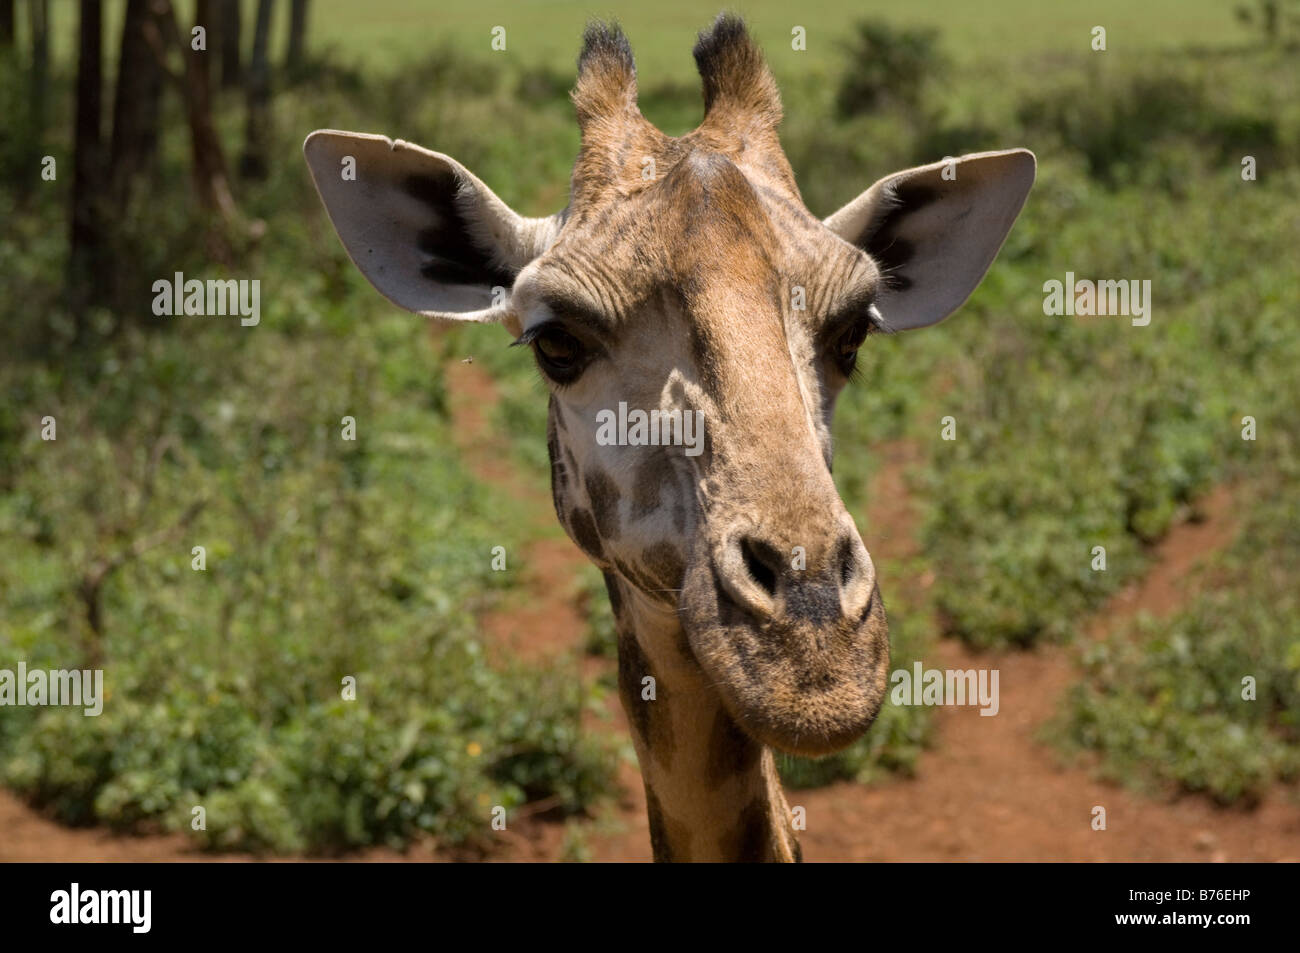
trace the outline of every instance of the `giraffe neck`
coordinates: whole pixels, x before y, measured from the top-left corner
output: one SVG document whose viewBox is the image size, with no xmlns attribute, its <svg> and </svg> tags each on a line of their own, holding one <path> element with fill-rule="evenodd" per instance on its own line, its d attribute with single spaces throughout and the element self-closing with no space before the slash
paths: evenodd
<svg viewBox="0 0 1300 953">
<path fill-rule="evenodd" d="M 652 847 L 656 861 L 797 861 L 801 857 L 771 750 L 749 738 L 736 726 L 693 658 L 675 613 L 651 602 L 624 581 L 606 573 L 605 580 L 614 610 L 619 639 L 619 687 L 645 784 Z"/>
</svg>

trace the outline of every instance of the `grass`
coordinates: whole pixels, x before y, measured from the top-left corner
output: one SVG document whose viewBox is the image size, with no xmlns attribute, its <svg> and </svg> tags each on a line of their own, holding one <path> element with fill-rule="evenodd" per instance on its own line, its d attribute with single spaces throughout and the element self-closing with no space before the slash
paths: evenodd
<svg viewBox="0 0 1300 953">
<path fill-rule="evenodd" d="M 704 6 L 690 0 L 667 0 L 652 6 L 622 2 L 593 4 L 585 0 L 442 0 L 434 7 L 397 0 L 373 0 L 362 5 L 345 0 L 313 0 L 308 28 L 308 49 L 326 52 L 371 74 L 398 72 L 444 46 L 479 68 L 541 68 L 571 74 L 584 22 L 593 17 L 618 18 L 633 41 L 643 87 L 697 84 L 690 53 L 697 33 L 721 10 L 736 10 L 748 19 L 782 85 L 834 75 L 843 39 L 858 19 L 880 17 L 902 26 L 937 27 L 946 53 L 965 65 L 1035 61 L 1056 69 L 1102 55 L 1134 68 L 1160 52 L 1184 54 L 1189 47 L 1237 50 L 1253 45 L 1257 37 L 1234 18 L 1231 6 L 1209 0 L 1156 0 L 1141 5 L 1115 0 L 1095 0 L 1086 5 L 1041 4 L 1032 0 L 1007 0 L 975 6 L 962 0 L 938 0 L 909 6 L 877 0 L 826 0 L 797 11 L 781 0 L 760 0 Z M 70 63 L 75 47 L 76 4 L 51 3 L 52 50 L 56 65 Z M 270 47 L 275 58 L 283 51 L 288 5 L 283 8 L 273 20 Z M 1108 51 L 1098 54 L 1091 51 L 1091 29 L 1098 24 L 1107 29 Z M 121 0 L 104 0 L 104 23 L 120 23 Z M 506 28 L 507 50 L 492 50 L 492 30 L 499 25 Z M 115 62 L 117 37 L 110 26 L 105 47 L 106 64 Z M 792 49 L 792 30 L 796 25 L 806 28 L 806 50 Z M 242 0 L 245 30 L 251 30 L 257 0 Z M 181 22 L 192 23 L 192 4 L 177 0 Z M 24 41 L 25 19 L 20 16 L 20 44 Z"/>
<path fill-rule="evenodd" d="M 648 6 L 624 3 L 593 4 L 584 0 L 553 0 L 524 2 L 443 0 L 436 15 L 401 0 L 381 0 L 359 7 L 341 0 L 317 0 L 311 40 L 359 57 L 368 66 L 382 68 L 420 56 L 433 43 L 445 42 L 474 59 L 518 57 L 532 64 L 571 68 L 582 23 L 590 17 L 617 17 L 633 41 L 641 73 L 650 82 L 693 80 L 694 73 L 689 54 L 696 35 L 720 10 L 734 10 L 745 16 L 769 54 L 779 78 L 788 79 L 831 50 L 856 19 L 888 16 L 898 24 L 934 26 L 942 30 L 949 50 L 967 62 L 987 58 L 991 48 L 1003 55 L 1053 55 L 1090 52 L 1090 29 L 1097 24 L 1107 27 L 1110 54 L 1121 56 L 1196 45 L 1220 46 L 1226 33 L 1244 40 L 1249 36 L 1222 4 L 1201 0 L 1185 3 L 1165 0 L 1139 5 L 1112 0 L 1089 3 L 1085 10 L 1021 0 L 976 6 L 956 0 L 940 0 L 904 8 L 879 0 L 828 0 L 798 11 L 778 0 L 748 0 L 711 6 L 675 0 Z M 507 28 L 507 50 L 503 55 L 490 50 L 491 29 L 497 25 Z M 791 49 L 791 31 L 797 24 L 807 29 L 807 50 L 801 53 Z"/>
</svg>

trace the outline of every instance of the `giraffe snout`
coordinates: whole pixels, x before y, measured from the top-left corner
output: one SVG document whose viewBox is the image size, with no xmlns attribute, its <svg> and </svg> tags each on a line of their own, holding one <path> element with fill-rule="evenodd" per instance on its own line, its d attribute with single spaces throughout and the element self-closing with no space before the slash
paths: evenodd
<svg viewBox="0 0 1300 953">
<path fill-rule="evenodd" d="M 888 626 L 872 562 L 855 530 L 827 531 L 811 538 L 821 541 L 805 548 L 782 536 L 755 531 L 751 525 L 709 545 L 698 545 L 684 578 L 679 608 L 691 649 L 739 726 L 754 739 L 793 754 L 819 755 L 843 748 L 869 727 L 886 695 L 889 659 Z"/>
</svg>

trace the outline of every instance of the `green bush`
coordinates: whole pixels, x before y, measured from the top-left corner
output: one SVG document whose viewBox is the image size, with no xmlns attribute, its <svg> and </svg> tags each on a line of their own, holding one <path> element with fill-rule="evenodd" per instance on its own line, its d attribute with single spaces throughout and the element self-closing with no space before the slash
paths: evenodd
<svg viewBox="0 0 1300 953">
<path fill-rule="evenodd" d="M 1274 782 L 1300 773 L 1300 641 L 1292 624 L 1300 608 L 1294 581 L 1300 577 L 1300 506 L 1293 497 L 1276 496 L 1298 476 L 1294 469 L 1287 481 L 1258 486 L 1267 501 L 1255 511 L 1232 550 L 1203 575 L 1207 590 L 1171 618 L 1132 625 L 1084 652 L 1085 678 L 1073 691 L 1054 731 L 1067 750 L 1099 752 L 1105 776 L 1145 786 L 1162 784 L 1207 793 L 1220 802 L 1254 801 Z M 1253 692 L 1248 694 L 1245 679 L 1253 680 Z"/>
<path fill-rule="evenodd" d="M 0 605 L 0 666 L 81 667 L 88 651 L 102 653 L 110 700 L 98 719 L 58 709 L 19 709 L 0 718 L 0 779 L 67 822 L 180 829 L 210 847 L 322 852 L 431 834 L 447 844 L 484 839 L 490 807 L 552 797 L 565 812 L 584 811 L 614 783 L 609 746 L 579 731 L 586 699 L 575 678 L 491 669 L 473 638 L 474 619 L 511 580 L 488 569 L 492 546 L 521 547 L 519 505 L 475 481 L 455 458 L 443 378 L 423 321 L 388 310 L 359 277 L 334 267 L 343 256 L 331 237 L 273 226 L 251 274 L 299 275 L 263 298 L 262 323 L 252 330 L 218 318 L 160 319 L 125 325 L 79 351 L 60 349 L 0 367 Z M 94 564 L 127 552 L 142 539 L 154 541 L 109 576 L 98 599 L 100 631 L 91 628 L 80 584 Z M 42 441 L 36 425 L 46 413 L 58 420 L 58 440 Z M 341 678 L 358 679 L 358 701 L 340 701 Z M 357 440 L 340 439 L 344 415 L 357 419 Z M 206 547 L 206 571 L 190 568 L 194 545 Z M 206 808 L 206 831 L 189 827 L 194 806 Z"/>
<path fill-rule="evenodd" d="M 943 69 L 945 61 L 939 49 L 937 30 L 926 28 L 898 28 L 885 20 L 863 20 L 856 25 L 855 34 L 845 46 L 847 65 L 837 93 L 836 103 L 840 116 L 848 117 L 872 111 L 887 103 L 913 108 L 918 105 L 924 84 Z"/>
<path fill-rule="evenodd" d="M 975 646 L 1070 639 L 1079 618 L 1144 570 L 1146 548 L 1194 510 L 1207 488 L 1259 455 L 1240 437 L 1241 419 L 1280 406 L 1282 368 L 1297 351 L 1290 314 L 1300 299 L 1296 281 L 1278 266 L 1277 247 L 1294 239 L 1295 222 L 1274 212 L 1297 178 L 1283 171 L 1262 188 L 1229 175 L 1199 179 L 1196 197 L 1165 196 L 1135 187 L 1103 189 L 1060 165 L 1043 167 L 1029 209 L 991 274 L 960 316 L 942 329 L 957 352 L 941 353 L 935 375 L 946 383 L 922 416 L 929 459 L 920 493 L 930 507 L 923 535 L 938 576 L 934 595 L 951 631 Z M 1042 314 L 1043 281 L 1062 278 L 1068 269 L 1081 278 L 1113 277 L 1151 280 L 1152 321 L 1134 328 L 1126 317 L 1059 318 Z M 957 439 L 939 440 L 941 417 L 956 419 Z M 1106 548 L 1106 572 L 1091 569 L 1094 546 Z"/>
</svg>

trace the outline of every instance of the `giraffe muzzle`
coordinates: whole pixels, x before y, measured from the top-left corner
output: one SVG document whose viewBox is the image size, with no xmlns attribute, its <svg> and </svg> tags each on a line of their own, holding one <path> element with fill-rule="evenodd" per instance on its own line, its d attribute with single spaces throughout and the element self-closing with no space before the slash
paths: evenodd
<svg viewBox="0 0 1300 953">
<path fill-rule="evenodd" d="M 800 553 L 786 542 L 755 532 L 738 532 L 713 545 L 699 542 L 684 579 L 680 609 L 692 650 L 736 722 L 756 740 L 792 754 L 817 756 L 841 749 L 859 737 L 877 716 L 887 690 L 889 661 L 888 625 L 872 562 L 855 530 L 830 535 L 825 544 Z"/>
</svg>

